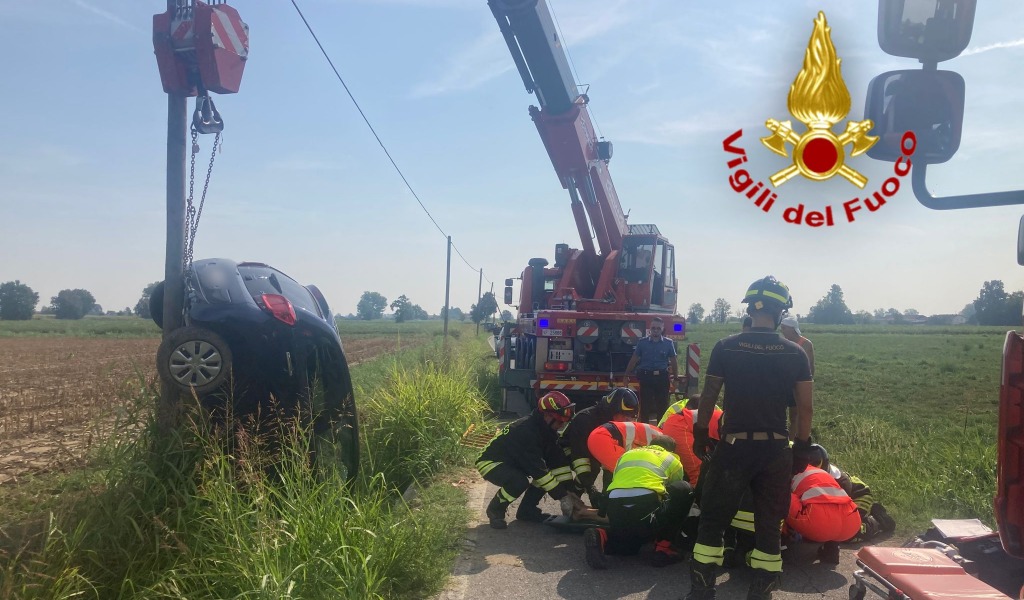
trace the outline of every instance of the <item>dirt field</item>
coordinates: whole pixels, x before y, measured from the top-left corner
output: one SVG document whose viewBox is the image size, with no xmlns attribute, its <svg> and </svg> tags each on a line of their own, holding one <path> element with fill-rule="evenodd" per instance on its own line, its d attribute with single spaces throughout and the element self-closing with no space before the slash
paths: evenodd
<svg viewBox="0 0 1024 600">
<path fill-rule="evenodd" d="M 19 338 L 0 338 L 0 485 L 15 483 L 24 475 L 73 468 L 94 445 L 108 436 L 120 417 L 125 417 L 140 388 L 157 384 L 154 359 L 159 339 L 104 339 L 86 338 L 23 337 Z M 393 351 L 398 341 L 389 337 L 345 340 L 346 355 L 352 366 Z"/>
</svg>

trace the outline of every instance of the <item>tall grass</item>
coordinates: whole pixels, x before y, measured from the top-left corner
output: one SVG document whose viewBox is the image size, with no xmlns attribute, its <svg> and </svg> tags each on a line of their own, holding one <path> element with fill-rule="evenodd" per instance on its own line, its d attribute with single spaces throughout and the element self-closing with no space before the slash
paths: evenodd
<svg viewBox="0 0 1024 600">
<path fill-rule="evenodd" d="M 465 463 L 458 439 L 469 424 L 481 420 L 485 406 L 475 385 L 475 367 L 457 351 L 447 354 L 437 351 L 438 359 L 411 366 L 395 360 L 381 386 L 360 396 L 365 456 L 359 479 L 350 486 L 332 469 L 314 470 L 308 459 L 307 434 L 291 424 L 281 431 L 280 450 L 271 456 L 264 445 L 243 434 L 226 439 L 195 423 L 173 438 L 158 442 L 152 429 L 135 438 L 116 438 L 108 450 L 108 466 L 81 492 L 35 526 L 36 534 L 20 536 L 20 544 L 0 543 L 0 598 L 411 598 L 428 596 L 442 585 L 458 547 L 467 514 L 463 499 L 451 485 L 428 486 L 411 505 L 398 493 L 409 484 L 428 484 L 441 470 Z M 156 400 L 143 394 L 139 399 L 141 407 Z"/>
</svg>

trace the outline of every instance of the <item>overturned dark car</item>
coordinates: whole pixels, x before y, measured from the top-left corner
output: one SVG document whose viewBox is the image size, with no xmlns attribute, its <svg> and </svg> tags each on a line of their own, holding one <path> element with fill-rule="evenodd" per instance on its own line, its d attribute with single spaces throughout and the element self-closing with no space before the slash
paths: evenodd
<svg viewBox="0 0 1024 600">
<path fill-rule="evenodd" d="M 356 476 L 359 460 L 358 422 L 351 378 L 336 323 L 323 294 L 314 285 L 304 286 L 273 267 L 258 262 L 236 262 L 226 259 L 195 260 L 186 281 L 185 326 L 167 334 L 159 347 L 156 366 L 162 378 L 189 394 L 195 393 L 210 409 L 229 409 L 233 419 L 243 420 L 271 413 L 297 418 L 308 426 L 315 436 L 312 453 L 317 462 L 328 461 L 343 469 L 348 480 Z M 164 290 L 161 283 L 151 295 L 151 314 L 161 328 Z"/>
</svg>

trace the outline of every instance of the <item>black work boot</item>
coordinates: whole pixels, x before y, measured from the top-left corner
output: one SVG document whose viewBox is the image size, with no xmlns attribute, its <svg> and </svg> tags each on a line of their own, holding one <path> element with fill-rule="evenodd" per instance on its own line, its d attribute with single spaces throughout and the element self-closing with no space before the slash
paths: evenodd
<svg viewBox="0 0 1024 600">
<path fill-rule="evenodd" d="M 685 600 L 715 600 L 716 595 L 715 590 L 715 582 L 717 565 L 713 563 L 702 563 L 691 558 L 690 563 L 690 579 L 691 585 L 689 593 L 685 596 Z"/>
<path fill-rule="evenodd" d="M 848 541 L 852 543 L 860 543 L 871 539 L 880 533 L 881 528 L 877 520 L 871 515 L 862 516 L 862 523 L 858 533 Z"/>
<path fill-rule="evenodd" d="M 753 571 L 753 578 L 748 589 L 747 600 L 771 600 L 773 591 L 779 587 L 781 578 L 779 573 L 766 571 L 762 569 L 755 569 Z"/>
<path fill-rule="evenodd" d="M 888 513 L 884 506 L 879 503 L 874 503 L 871 507 L 870 512 L 870 516 L 874 517 L 877 521 L 882 532 L 890 533 L 896 530 L 896 522 Z"/>
<path fill-rule="evenodd" d="M 538 505 L 540 501 L 546 493 L 543 489 L 531 486 L 524 494 L 516 513 L 516 519 L 523 521 L 540 523 L 545 521 L 553 516 L 542 511 Z"/>
<path fill-rule="evenodd" d="M 507 529 L 507 523 L 505 517 L 509 503 L 503 500 L 497 493 L 486 508 L 486 515 L 489 520 L 490 527 L 496 529 Z"/>
<path fill-rule="evenodd" d="M 817 556 L 821 563 L 825 564 L 838 565 L 840 561 L 840 551 L 839 542 L 827 542 L 818 548 L 817 552 Z"/>
</svg>

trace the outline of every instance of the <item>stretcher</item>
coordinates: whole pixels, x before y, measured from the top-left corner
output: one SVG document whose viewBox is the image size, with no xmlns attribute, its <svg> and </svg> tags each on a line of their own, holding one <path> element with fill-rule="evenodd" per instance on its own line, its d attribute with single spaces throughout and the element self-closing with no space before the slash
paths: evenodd
<svg viewBox="0 0 1024 600">
<path fill-rule="evenodd" d="M 857 551 L 856 560 L 859 569 L 853 573 L 854 581 L 849 590 L 850 600 L 863 600 L 869 590 L 889 600 L 1008 600 L 1008 596 L 968 573 L 964 566 L 970 562 L 961 558 L 954 547 L 940 542 L 921 542 L 920 547 L 864 547 Z"/>
</svg>

